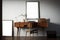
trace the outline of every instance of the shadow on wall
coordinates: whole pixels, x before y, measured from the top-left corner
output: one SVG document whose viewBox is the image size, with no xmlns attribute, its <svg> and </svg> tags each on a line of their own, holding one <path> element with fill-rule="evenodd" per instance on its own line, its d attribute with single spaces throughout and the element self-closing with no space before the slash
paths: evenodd
<svg viewBox="0 0 60 40">
<path fill-rule="evenodd" d="M 55 35 L 60 36 L 60 24 L 57 24 L 49 22 L 48 24 L 48 28 L 46 28 L 46 31 L 56 31 L 57 34 Z M 49 21 L 50 21 L 50 20 L 49 19 Z"/>
</svg>

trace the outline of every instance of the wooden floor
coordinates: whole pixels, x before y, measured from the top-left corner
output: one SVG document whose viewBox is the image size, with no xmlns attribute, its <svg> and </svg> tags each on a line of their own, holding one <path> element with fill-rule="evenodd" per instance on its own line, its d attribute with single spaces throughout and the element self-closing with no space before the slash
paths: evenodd
<svg viewBox="0 0 60 40">
<path fill-rule="evenodd" d="M 2 37 L 2 40 L 60 40 L 60 38 L 56 37 L 57 38 L 53 38 L 41 37 Z"/>
</svg>

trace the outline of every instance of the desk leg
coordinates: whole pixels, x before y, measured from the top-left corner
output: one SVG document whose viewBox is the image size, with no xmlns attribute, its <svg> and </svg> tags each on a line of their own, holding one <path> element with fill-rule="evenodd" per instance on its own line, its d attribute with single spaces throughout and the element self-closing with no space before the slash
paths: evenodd
<svg viewBox="0 0 60 40">
<path fill-rule="evenodd" d="M 26 33 L 25 40 L 26 40 L 27 36 L 27 31 Z"/>
<path fill-rule="evenodd" d="M 30 35 L 30 40 L 31 40 L 31 33 Z"/>
<path fill-rule="evenodd" d="M 21 39 L 20 38 L 20 30 L 22 29 L 18 28 L 17 29 L 17 40 Z"/>
<path fill-rule="evenodd" d="M 21 28 L 19 28 L 19 38 L 20 40 L 20 36 Z"/>
<path fill-rule="evenodd" d="M 20 36 L 20 33 L 21 29 L 19 28 L 17 28 L 17 36 Z"/>
<path fill-rule="evenodd" d="M 19 36 L 19 28 L 17 28 L 17 36 Z"/>
<path fill-rule="evenodd" d="M 43 32 L 43 36 L 44 34 L 44 32 L 45 28 L 42 28 Z"/>
<path fill-rule="evenodd" d="M 18 40 L 19 36 L 18 38 L 19 28 L 17 28 L 17 40 Z"/>
</svg>

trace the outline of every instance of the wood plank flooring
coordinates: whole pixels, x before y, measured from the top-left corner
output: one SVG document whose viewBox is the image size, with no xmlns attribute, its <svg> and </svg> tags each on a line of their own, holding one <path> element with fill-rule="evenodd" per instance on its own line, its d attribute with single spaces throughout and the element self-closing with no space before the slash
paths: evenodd
<svg viewBox="0 0 60 40">
<path fill-rule="evenodd" d="M 23 37 L 25 36 L 19 37 L 12 37 L 6 36 L 8 37 L 4 36 L 3 35 L 2 40 L 60 40 L 60 38 L 56 37 L 58 38 L 54 38 L 42 37 L 25 37 L 27 36 Z"/>
</svg>

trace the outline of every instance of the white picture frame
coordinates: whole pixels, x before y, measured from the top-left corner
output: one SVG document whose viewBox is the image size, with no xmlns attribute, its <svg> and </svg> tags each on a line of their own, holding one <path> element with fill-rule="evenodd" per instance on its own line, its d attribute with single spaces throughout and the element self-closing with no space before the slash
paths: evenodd
<svg viewBox="0 0 60 40">
<path fill-rule="evenodd" d="M 12 34 L 13 22 L 12 20 L 3 20 L 2 23 L 2 36 L 12 36 Z"/>
</svg>

